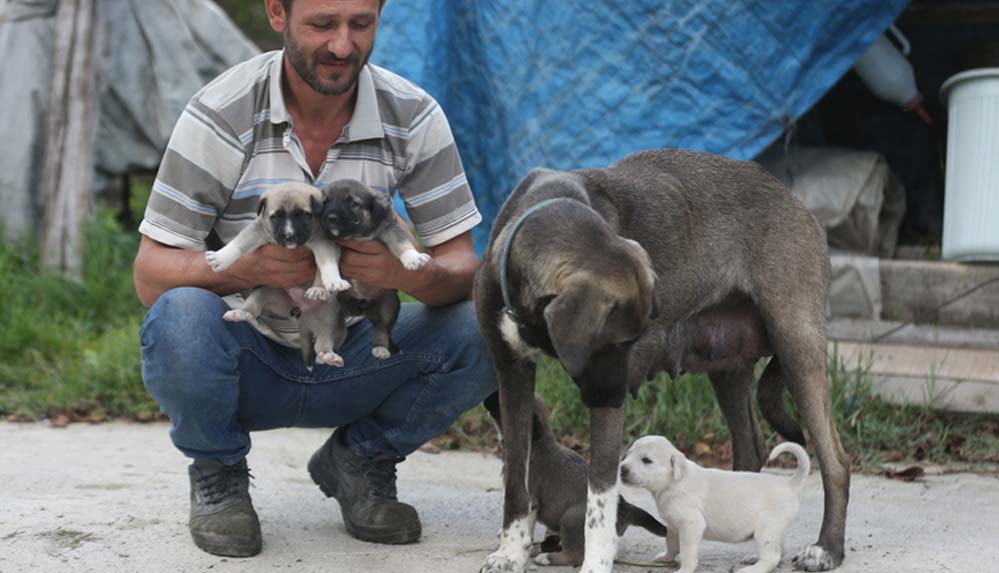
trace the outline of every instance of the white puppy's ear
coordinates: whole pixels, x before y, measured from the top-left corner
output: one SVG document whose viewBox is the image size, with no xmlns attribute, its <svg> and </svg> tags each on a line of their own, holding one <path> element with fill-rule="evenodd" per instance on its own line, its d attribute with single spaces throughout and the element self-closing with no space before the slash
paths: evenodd
<svg viewBox="0 0 999 573">
<path fill-rule="evenodd" d="M 686 475 L 686 467 L 687 461 L 685 457 L 679 454 L 673 454 L 670 458 L 670 464 L 672 471 L 674 481 L 679 481 Z"/>
</svg>

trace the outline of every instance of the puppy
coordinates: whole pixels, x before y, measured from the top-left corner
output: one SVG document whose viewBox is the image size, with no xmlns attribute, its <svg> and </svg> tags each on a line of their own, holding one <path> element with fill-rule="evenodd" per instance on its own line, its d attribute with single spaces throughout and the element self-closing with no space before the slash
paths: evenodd
<svg viewBox="0 0 999 573">
<path fill-rule="evenodd" d="M 376 240 L 384 244 L 402 263 L 405 269 L 414 270 L 421 268 L 430 261 L 430 256 L 418 251 L 410 236 L 397 221 L 387 193 L 377 191 L 356 180 L 345 179 L 333 182 L 324 194 L 319 222 L 324 233 L 335 239 Z M 396 291 L 387 289 L 375 289 L 351 279 L 349 289 L 339 293 L 336 298 L 335 315 L 332 324 L 334 348 L 338 349 L 347 335 L 348 318 L 362 315 L 371 320 L 373 328 L 372 356 L 386 360 L 396 349 L 390 334 L 398 316 L 400 302 Z"/>
<path fill-rule="evenodd" d="M 265 287 L 253 289 L 240 308 L 226 312 L 223 319 L 235 322 L 248 321 L 258 318 L 265 308 L 278 315 L 299 317 L 303 358 L 309 371 L 317 363 L 342 367 L 344 361 L 335 353 L 333 335 L 334 308 L 327 301 L 331 292 L 348 289 L 351 285 L 341 277 L 337 263 L 339 248 L 332 239 L 322 232 L 319 222 L 319 214 L 323 206 L 322 191 L 309 185 L 298 183 L 283 183 L 268 189 L 262 194 L 255 219 L 238 233 L 234 239 L 218 251 L 205 251 L 205 258 L 212 270 L 220 272 L 228 268 L 243 255 L 265 244 L 276 244 L 287 248 L 306 247 L 313 251 L 318 268 L 315 280 L 312 286 L 284 290 Z"/>
<path fill-rule="evenodd" d="M 751 567 L 741 569 L 736 573 L 769 573 L 779 562 L 782 556 L 784 531 L 797 514 L 799 506 L 797 495 L 810 471 L 810 461 L 804 448 L 792 442 L 785 442 L 774 448 L 768 457 L 771 461 L 784 452 L 793 453 L 799 465 L 791 478 L 769 474 L 703 468 L 690 461 L 663 436 L 647 436 L 634 441 L 620 467 L 621 479 L 623 483 L 648 489 L 654 496 L 661 516 L 669 528 L 666 551 L 658 556 L 656 560 L 672 562 L 679 553 L 680 573 L 692 573 L 697 568 L 699 546 L 702 539 L 736 543 L 755 539 L 759 556 Z"/>
<path fill-rule="evenodd" d="M 528 481 L 532 509 L 537 513 L 537 519 L 548 528 L 549 534 L 541 545 L 540 554 L 535 556 L 535 562 L 541 565 L 579 565 L 583 562 L 585 543 L 586 500 L 588 465 L 578 453 L 561 445 L 557 440 L 550 426 L 548 408 L 540 398 L 535 396 Z M 630 525 L 640 526 L 656 536 L 667 537 L 667 528 L 647 512 L 618 497 L 616 529 L 618 536 L 622 536 Z M 498 394 L 494 393 L 483 402 L 486 408 L 499 425 L 500 417 Z"/>
</svg>

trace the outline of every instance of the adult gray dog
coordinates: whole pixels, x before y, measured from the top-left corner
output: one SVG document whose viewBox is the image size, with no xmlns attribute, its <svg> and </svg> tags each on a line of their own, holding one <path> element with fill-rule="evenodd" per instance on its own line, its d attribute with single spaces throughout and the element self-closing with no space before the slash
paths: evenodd
<svg viewBox="0 0 999 573">
<path fill-rule="evenodd" d="M 583 571 L 610 571 L 616 549 L 615 518 L 625 399 L 644 379 L 662 370 L 707 372 L 733 437 L 734 469 L 758 471 L 767 452 L 756 420 L 751 395 L 753 366 L 760 357 L 773 355 L 759 383 L 758 398 L 764 417 L 785 437 L 802 442 L 804 436 L 780 404 L 786 386 L 808 429 L 821 467 L 826 507 L 817 544 L 805 547 L 795 558 L 797 567 L 811 571 L 832 569 L 842 562 L 850 464 L 835 428 L 826 376 L 826 303 L 830 271 L 824 232 L 800 202 L 756 164 L 691 151 L 657 150 L 633 154 L 606 168 L 568 171 L 534 170 L 518 184 L 497 216 L 474 292 L 478 316 L 498 373 L 505 461 L 504 523 L 499 549 L 486 559 L 482 572 L 521 571 L 526 565 L 534 520 L 526 487 L 536 361 L 541 352 L 557 358 L 577 385 L 591 416 L 591 459 L 587 503 L 587 528 Z"/>
</svg>

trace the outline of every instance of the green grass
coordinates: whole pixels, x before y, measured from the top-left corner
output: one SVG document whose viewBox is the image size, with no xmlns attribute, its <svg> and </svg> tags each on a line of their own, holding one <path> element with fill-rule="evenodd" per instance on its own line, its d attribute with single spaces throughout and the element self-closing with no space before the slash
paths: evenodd
<svg viewBox="0 0 999 573">
<path fill-rule="evenodd" d="M 123 230 L 109 214 L 102 213 L 87 228 L 84 280 L 78 284 L 40 270 L 37 250 L 28 242 L 0 245 L 0 417 L 16 420 L 48 418 L 97 421 L 117 417 L 145 420 L 157 417 L 158 410 L 141 383 L 138 329 L 145 311 L 133 292 L 131 268 L 138 241 L 137 232 Z M 999 465 L 999 416 L 942 414 L 924 406 L 895 406 L 873 396 L 867 371 L 848 371 L 832 356 L 829 367 L 834 411 L 842 441 L 860 469 L 877 469 L 883 461 L 946 463 L 973 469 Z M 673 381 L 664 376 L 642 386 L 637 399 L 630 399 L 626 427 L 629 440 L 646 434 L 664 434 L 701 462 L 724 465 L 730 460 L 730 438 L 708 381 L 702 376 L 688 375 Z M 588 417 L 574 385 L 555 360 L 545 360 L 538 366 L 538 393 L 550 404 L 553 426 L 566 444 L 586 450 Z M 496 448 L 496 433 L 482 406 L 469 411 L 437 444 L 441 447 Z M 146 191 L 139 188 L 133 210 L 140 214 Z M 770 445 L 778 439 L 764 424 L 764 433 Z"/>
</svg>

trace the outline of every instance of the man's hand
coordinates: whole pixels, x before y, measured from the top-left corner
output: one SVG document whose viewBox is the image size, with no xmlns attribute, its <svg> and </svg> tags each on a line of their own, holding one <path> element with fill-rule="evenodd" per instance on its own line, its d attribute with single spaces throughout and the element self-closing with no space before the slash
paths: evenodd
<svg viewBox="0 0 999 573">
<path fill-rule="evenodd" d="M 386 289 L 400 289 L 405 281 L 403 277 L 407 272 L 400 260 L 395 257 L 384 244 L 378 241 L 370 240 L 345 240 L 336 241 L 342 250 L 339 262 L 340 271 L 343 276 L 355 279 L 370 287 Z"/>
<path fill-rule="evenodd" d="M 316 265 L 312 251 L 303 247 L 289 249 L 275 245 L 268 244 L 244 255 L 227 270 L 240 284 L 244 288 L 263 286 L 285 289 L 311 284 L 316 275 Z"/>
</svg>

